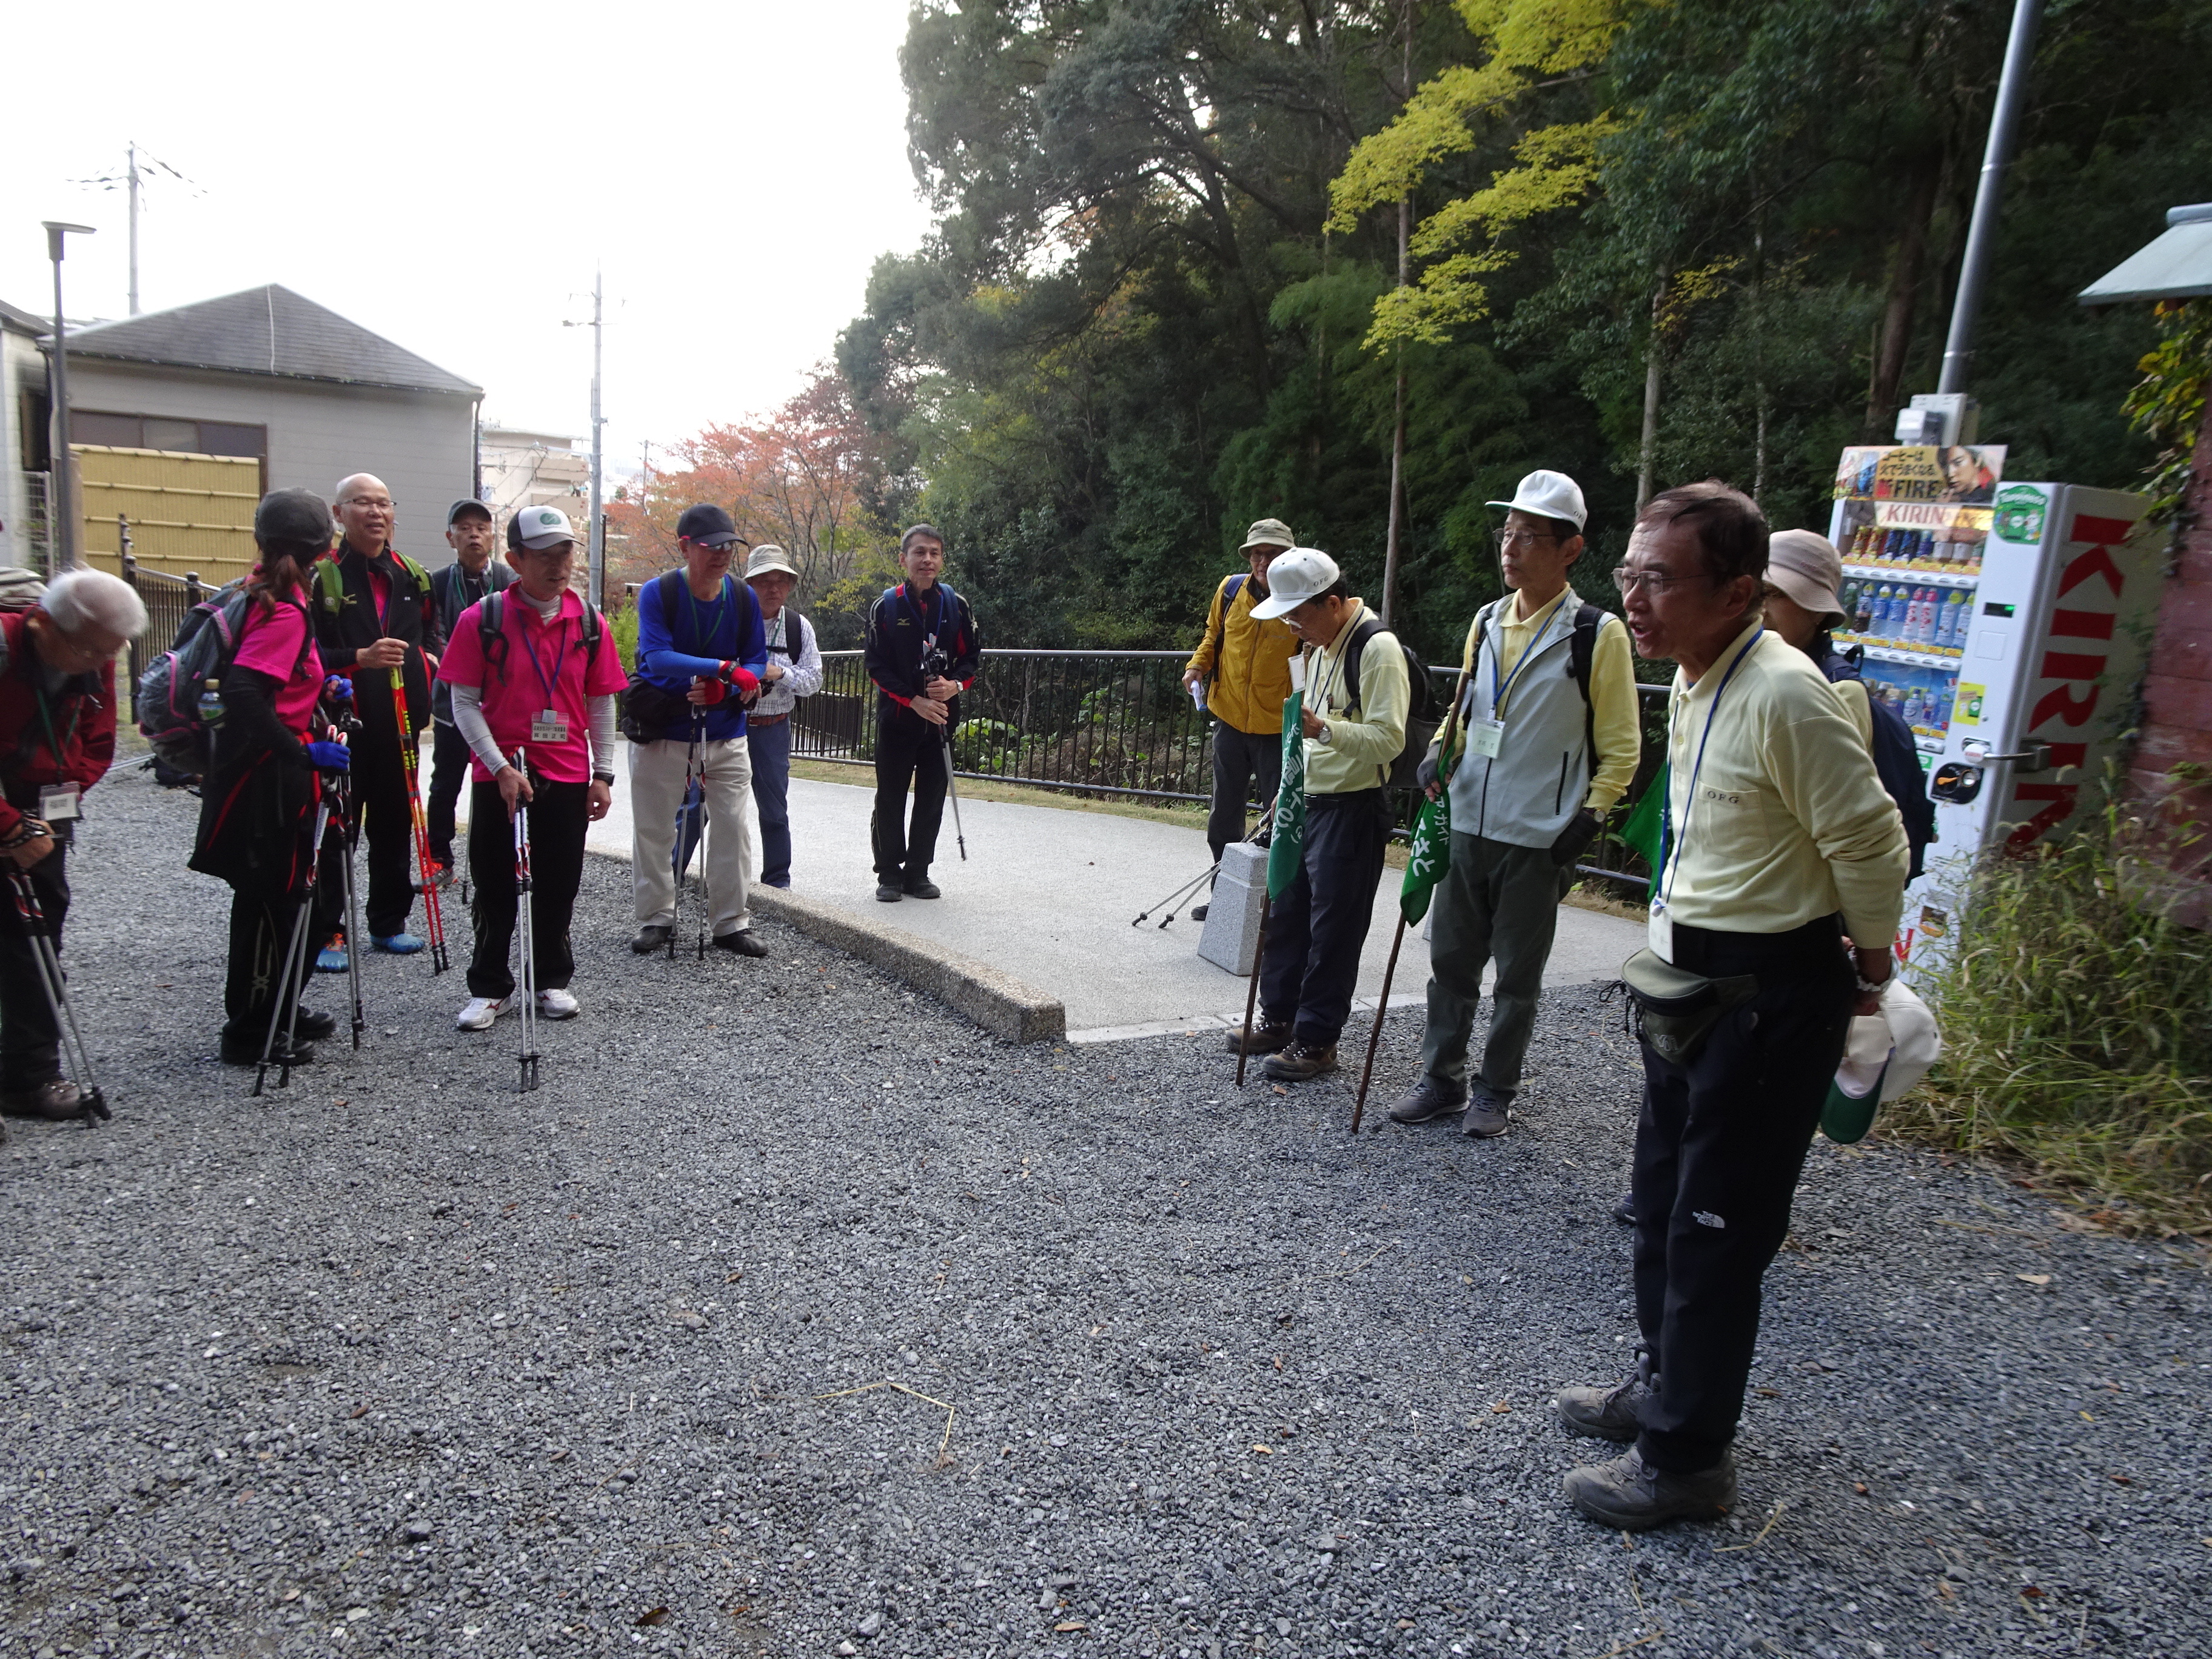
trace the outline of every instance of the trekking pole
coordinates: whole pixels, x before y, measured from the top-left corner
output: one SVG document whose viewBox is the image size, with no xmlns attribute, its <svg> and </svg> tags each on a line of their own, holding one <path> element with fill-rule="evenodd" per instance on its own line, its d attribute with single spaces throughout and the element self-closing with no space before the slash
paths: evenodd
<svg viewBox="0 0 2212 1659">
<path fill-rule="evenodd" d="M 941 750 L 945 765 L 949 794 L 956 825 L 956 838 L 962 862 L 967 860 L 952 757 L 950 730 L 941 728 Z"/>
<path fill-rule="evenodd" d="M 1263 890 L 1262 905 L 1255 943 L 1255 953 L 1248 994 L 1248 1005 L 1245 1017 L 1243 1038 L 1240 1042 L 1236 1085 L 1243 1087 L 1248 1055 L 1247 1052 L 1255 1005 L 1258 983 L 1263 965 L 1266 929 L 1272 896 Z"/>
<path fill-rule="evenodd" d="M 675 961 L 685 880 L 694 855 L 700 857 L 702 867 L 701 902 L 703 906 L 703 878 L 704 859 L 702 829 L 704 813 L 702 750 L 704 724 L 703 708 L 694 704 L 687 748 L 684 791 L 676 819 L 676 833 L 672 856 L 674 888 L 668 946 L 668 960 Z M 703 961 L 703 944 L 698 954 Z"/>
<path fill-rule="evenodd" d="M 69 1000 L 55 943 L 30 875 L 11 861 L 8 872 L 18 917 L 33 942 L 33 951 L 68 1066 L 80 1078 L 81 1115 L 88 1129 L 97 1121 L 112 1117 L 95 1079 L 88 1054 Z"/>
<path fill-rule="evenodd" d="M 538 1086 L 538 1054 L 537 1048 L 537 998 L 534 951 L 533 884 L 530 861 L 529 804 L 518 800 L 514 815 L 518 938 L 520 962 L 518 986 L 521 1030 L 518 1092 L 532 1091 Z M 519 747 L 512 763 L 520 775 L 528 778 L 524 768 L 524 750 Z"/>
<path fill-rule="evenodd" d="M 352 943 L 360 939 L 357 890 L 353 859 L 354 840 L 341 830 L 345 855 L 343 867 L 348 945 L 347 957 L 351 1006 L 352 1047 L 360 1049 L 366 1023 L 359 963 L 360 952 Z M 349 770 L 337 786 L 344 827 L 354 828 L 353 812 L 357 809 Z M 357 720 L 349 719 L 340 729 L 339 742 L 349 744 L 350 735 L 360 728 Z"/>
<path fill-rule="evenodd" d="M 1395 972 L 1407 925 L 1401 908 L 1388 962 L 1366 1054 L 1352 1121 L 1352 1133 L 1356 1135 L 1358 1132 Z"/>
<path fill-rule="evenodd" d="M 285 1055 L 280 1065 L 279 1087 L 289 1087 L 300 1001 L 300 984 L 304 979 L 309 927 L 315 895 L 317 866 L 331 810 L 329 797 L 320 790 L 304 885 L 292 937 L 275 990 L 270 1026 L 251 1095 L 260 1097 L 267 1070 L 271 1063 L 280 1023 L 285 1030 Z M 358 945 L 349 939 L 349 956 Z"/>
<path fill-rule="evenodd" d="M 429 846 L 425 811 L 420 794 L 418 764 L 414 729 L 405 694 L 404 666 L 389 670 L 419 875 L 416 888 L 425 903 L 425 927 L 435 976 L 450 967 L 433 860 Z"/>
<path fill-rule="evenodd" d="M 1194 895 L 1196 889 L 1211 879 L 1218 870 L 1220 864 L 1218 860 L 1200 875 L 1175 890 L 1166 897 L 1139 914 L 1130 925 L 1133 927 L 1140 925 L 1157 910 L 1177 905 L 1182 900 Z M 1159 926 L 1164 927 L 1175 918 L 1171 909 L 1170 914 Z"/>
</svg>

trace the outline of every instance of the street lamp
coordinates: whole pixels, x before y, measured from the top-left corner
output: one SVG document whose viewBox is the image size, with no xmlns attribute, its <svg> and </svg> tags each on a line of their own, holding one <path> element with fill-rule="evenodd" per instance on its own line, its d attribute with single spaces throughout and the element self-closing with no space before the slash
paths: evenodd
<svg viewBox="0 0 2212 1659">
<path fill-rule="evenodd" d="M 95 228 L 58 222 L 43 222 L 54 274 L 53 347 L 50 361 L 50 389 L 53 422 L 50 475 L 57 489 L 50 491 L 49 525 L 59 533 L 54 543 L 54 574 L 77 564 L 78 516 L 70 484 L 70 434 L 61 270 L 67 234 L 95 234 Z"/>
</svg>

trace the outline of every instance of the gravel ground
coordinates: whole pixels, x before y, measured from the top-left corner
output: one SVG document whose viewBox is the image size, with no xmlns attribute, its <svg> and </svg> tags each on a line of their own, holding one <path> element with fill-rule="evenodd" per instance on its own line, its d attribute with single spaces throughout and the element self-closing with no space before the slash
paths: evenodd
<svg viewBox="0 0 2212 1659">
<path fill-rule="evenodd" d="M 81 851 L 71 957 L 117 1110 L 105 1129 L 16 1125 L 1 1158 L 13 1252 L 0 1302 L 0 1654 L 1347 1655 L 2165 1655 L 2212 1652 L 2206 1277 L 2161 1248 L 2064 1231 L 2048 1205 L 1984 1171 L 1899 1151 L 1817 1149 L 1770 1294 L 1735 1520 L 1626 1540 L 1565 1510 L 1559 1476 L 1588 1454 L 1544 1409 L 1558 1386 L 1613 1376 L 1631 1346 L 1625 1234 L 1604 1213 L 1622 1182 L 1635 1073 L 1617 1010 L 1583 991 L 1549 1002 L 1516 1133 L 1480 1146 L 1435 1128 L 1348 1137 L 1349 1084 L 1235 1090 L 1230 1058 L 1182 1037 L 1077 1050 L 1008 1048 L 854 961 L 775 927 L 769 963 L 631 958 L 624 870 L 592 862 L 578 927 L 581 1019 L 544 1030 L 545 1087 L 514 1094 L 513 1023 L 485 1038 L 451 1030 L 462 986 L 416 962 L 370 962 L 371 1045 L 252 1102 L 248 1075 L 215 1062 L 223 893 L 181 867 L 194 804 L 127 775 L 101 787 Z M 1407 1078 L 1418 1027 L 1402 1015 L 1387 1030 L 1382 1085 Z"/>
</svg>

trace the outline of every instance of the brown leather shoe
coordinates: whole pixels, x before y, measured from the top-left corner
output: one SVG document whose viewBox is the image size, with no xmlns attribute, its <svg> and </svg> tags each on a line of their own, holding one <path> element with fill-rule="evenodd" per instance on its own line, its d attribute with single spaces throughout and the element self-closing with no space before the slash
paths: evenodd
<svg viewBox="0 0 2212 1659">
<path fill-rule="evenodd" d="M 1226 1050 L 1232 1054 L 1273 1054 L 1291 1043 L 1294 1034 L 1292 1026 L 1287 1023 L 1280 1024 L 1261 1023 L 1247 1032 L 1241 1028 L 1231 1030 L 1226 1038 Z"/>
<path fill-rule="evenodd" d="M 77 1085 L 66 1079 L 56 1079 L 26 1090 L 12 1091 L 0 1097 L 0 1114 L 12 1117 L 53 1121 L 65 1121 L 82 1115 L 84 1101 Z"/>
<path fill-rule="evenodd" d="M 1306 1081 L 1337 1069 L 1337 1051 L 1335 1044 L 1322 1046 L 1295 1041 L 1267 1060 L 1262 1068 L 1266 1075 L 1280 1082 Z"/>
</svg>

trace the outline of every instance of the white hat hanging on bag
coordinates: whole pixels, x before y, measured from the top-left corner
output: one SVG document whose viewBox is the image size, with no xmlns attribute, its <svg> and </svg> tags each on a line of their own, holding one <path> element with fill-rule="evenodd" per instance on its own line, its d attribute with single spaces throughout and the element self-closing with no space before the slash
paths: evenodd
<svg viewBox="0 0 2212 1659">
<path fill-rule="evenodd" d="M 1919 1083 L 1942 1053 L 1942 1042 L 1935 1018 L 1923 1001 L 1894 974 L 1885 984 L 1876 1013 L 1852 1019 L 1843 1060 L 1834 1078 L 1821 1115 L 1820 1128 L 1830 1140 L 1841 1144 L 1856 1143 L 1868 1134 L 1880 1104 L 1897 1099 Z"/>
</svg>

